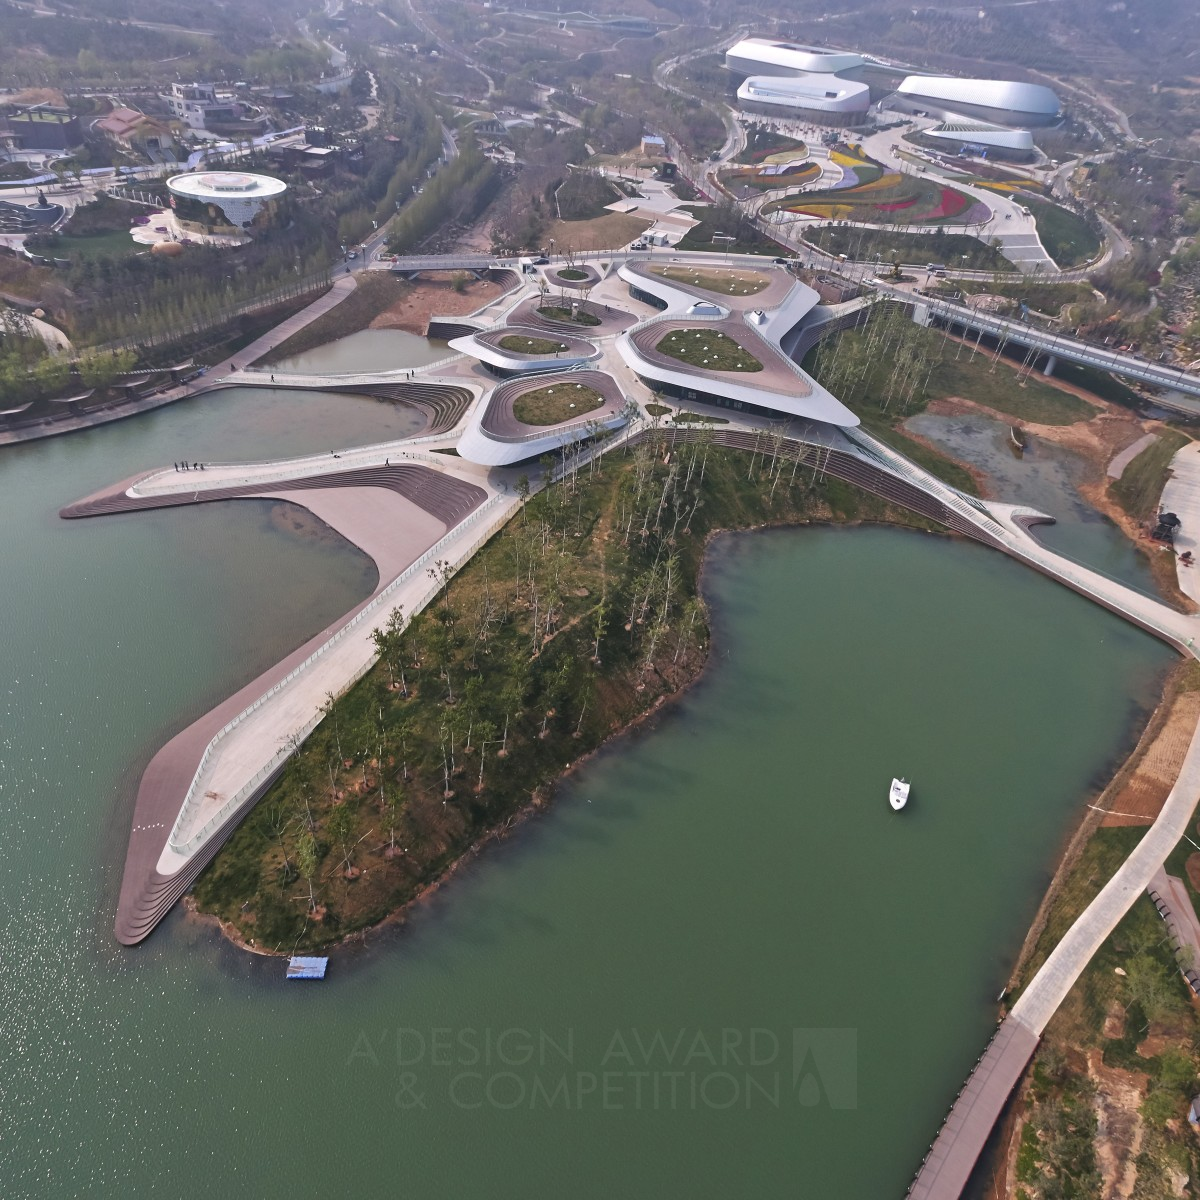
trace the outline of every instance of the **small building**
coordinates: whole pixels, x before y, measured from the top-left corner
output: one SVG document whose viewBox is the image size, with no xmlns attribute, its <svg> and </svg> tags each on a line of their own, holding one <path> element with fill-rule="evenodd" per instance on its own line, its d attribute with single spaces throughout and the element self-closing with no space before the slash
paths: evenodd
<svg viewBox="0 0 1200 1200">
<path fill-rule="evenodd" d="M 167 187 L 171 195 L 171 205 L 181 226 L 209 233 L 247 233 L 252 225 L 261 225 L 271 219 L 279 198 L 286 190 L 286 183 L 266 175 L 227 171 L 180 173 L 167 180 Z"/>
<path fill-rule="evenodd" d="M 78 119 L 67 111 L 41 107 L 10 115 L 8 122 L 11 132 L 19 138 L 23 149 L 44 151 L 55 150 L 69 150 L 82 144 L 83 138 Z"/>
<path fill-rule="evenodd" d="M 230 92 L 217 90 L 215 85 L 208 83 L 173 83 L 168 94 L 161 94 L 160 98 L 172 116 L 191 129 L 233 134 L 259 132 L 265 125 L 265 117 L 250 115 L 246 107 Z"/>
<path fill-rule="evenodd" d="M 644 135 L 641 140 L 641 153 L 648 157 L 665 157 L 667 153 L 665 138 L 655 135 Z"/>
<path fill-rule="evenodd" d="M 204 83 L 173 83 L 168 94 L 164 94 L 162 98 L 172 115 L 191 129 L 207 130 L 212 120 L 227 123 L 241 118 L 241 106 L 236 102 L 218 101 L 215 85 Z"/>
<path fill-rule="evenodd" d="M 173 151 L 175 144 L 174 133 L 168 124 L 154 119 L 132 108 L 121 106 L 113 109 L 108 115 L 93 122 L 92 128 L 103 135 L 106 139 L 126 150 L 152 156 Z"/>
</svg>

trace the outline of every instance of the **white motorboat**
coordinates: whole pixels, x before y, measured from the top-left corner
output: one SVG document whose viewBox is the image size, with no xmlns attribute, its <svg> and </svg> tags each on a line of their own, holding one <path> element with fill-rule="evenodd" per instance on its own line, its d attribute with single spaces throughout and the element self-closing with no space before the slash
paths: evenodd
<svg viewBox="0 0 1200 1200">
<path fill-rule="evenodd" d="M 904 808 L 907 802 L 911 785 L 903 779 L 892 778 L 889 794 L 889 801 L 893 811 L 899 811 Z"/>
</svg>

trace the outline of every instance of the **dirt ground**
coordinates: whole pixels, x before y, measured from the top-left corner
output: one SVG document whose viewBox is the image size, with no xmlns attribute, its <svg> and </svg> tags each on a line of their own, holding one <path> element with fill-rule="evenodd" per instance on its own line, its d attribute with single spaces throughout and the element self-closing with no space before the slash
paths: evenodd
<svg viewBox="0 0 1200 1200">
<path fill-rule="evenodd" d="M 1131 541 L 1146 551 L 1156 582 L 1162 593 L 1182 611 L 1193 612 L 1196 605 L 1179 590 L 1173 555 L 1163 553 L 1157 544 L 1147 545 L 1143 530 L 1108 494 L 1107 467 L 1114 457 L 1148 432 L 1159 432 L 1166 427 L 1160 422 L 1146 418 L 1074 385 L 1048 376 L 1042 382 L 1084 399 L 1099 411 L 1092 419 L 1065 426 L 1011 420 L 1030 437 L 1056 443 L 1075 453 L 1088 464 L 1090 477 L 1080 484 L 1080 493 L 1091 505 L 1115 523 Z M 933 400 L 926 411 L 940 415 L 975 413 L 997 419 L 996 411 L 976 402 L 956 397 Z M 986 479 L 976 476 L 982 494 L 986 497 Z"/>
<path fill-rule="evenodd" d="M 622 247 L 634 240 L 654 222 L 629 214 L 607 213 L 602 216 L 582 221 L 555 221 L 548 227 L 546 239 L 554 239 L 557 253 L 561 253 L 563 248 L 568 246 L 580 251 L 610 250 Z"/>
<path fill-rule="evenodd" d="M 1138 1110 L 1145 1095 L 1148 1079 L 1144 1073 L 1104 1066 L 1102 1050 L 1092 1047 L 1087 1053 L 1088 1075 L 1096 1085 L 1095 1106 L 1097 1115 L 1096 1160 L 1102 1179 L 1101 1197 L 1105 1200 L 1129 1200 L 1136 1182 L 1136 1159 L 1141 1147 L 1145 1127 Z"/>
<path fill-rule="evenodd" d="M 371 320 L 368 327 L 374 329 L 396 329 L 424 335 L 431 316 L 468 315 L 503 293 L 502 285 L 493 282 L 472 279 L 461 292 L 456 292 L 450 279 L 444 277 L 422 278 L 417 279 L 411 291 Z"/>
<path fill-rule="evenodd" d="M 1113 811 L 1105 815 L 1102 824 L 1106 826 L 1144 825 L 1157 816 L 1179 773 L 1188 746 L 1200 719 L 1200 692 L 1186 692 L 1176 697 L 1162 727 L 1121 789 L 1108 806 Z"/>
</svg>

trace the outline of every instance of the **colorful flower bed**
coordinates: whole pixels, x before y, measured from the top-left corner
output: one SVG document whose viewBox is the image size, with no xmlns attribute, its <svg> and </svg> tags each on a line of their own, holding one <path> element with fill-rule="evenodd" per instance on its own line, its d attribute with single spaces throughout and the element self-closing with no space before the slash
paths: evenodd
<svg viewBox="0 0 1200 1200">
<path fill-rule="evenodd" d="M 956 188 L 916 176 L 889 171 L 873 181 L 848 184 L 779 200 L 764 207 L 764 212 L 782 209 L 802 215 L 831 220 L 857 220 L 865 223 L 918 225 L 951 222 L 971 223 L 986 220 L 989 214 L 988 207 Z"/>
<path fill-rule="evenodd" d="M 807 183 L 819 178 L 821 171 L 819 165 L 801 160 L 794 160 L 781 163 L 765 162 L 757 166 L 732 169 L 721 172 L 720 179 L 725 186 L 732 188 L 755 188 L 761 190 L 769 190 Z"/>
</svg>

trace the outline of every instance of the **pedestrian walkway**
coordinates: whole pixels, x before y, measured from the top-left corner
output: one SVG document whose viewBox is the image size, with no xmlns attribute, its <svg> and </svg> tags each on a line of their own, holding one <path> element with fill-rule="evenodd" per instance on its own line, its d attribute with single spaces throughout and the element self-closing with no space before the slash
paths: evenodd
<svg viewBox="0 0 1200 1200">
<path fill-rule="evenodd" d="M 1158 440 L 1158 433 L 1148 432 L 1116 455 L 1108 465 L 1106 473 L 1109 479 L 1118 480 L 1123 476 L 1125 470 L 1138 455 Z"/>
<path fill-rule="evenodd" d="M 372 557 L 379 570 L 379 586 L 366 601 L 170 740 L 150 761 L 139 786 L 115 926 L 117 938 L 128 945 L 144 939 L 189 885 L 321 717 L 326 696 L 340 694 L 371 667 L 377 654 L 371 634 L 398 604 L 409 616 L 420 610 L 437 588 L 425 568 L 434 557 L 457 570 L 511 514 L 519 501 L 504 488 L 473 477 L 481 474 L 453 460 L 413 455 L 406 461 L 345 467 L 330 456 L 317 472 L 285 463 L 243 485 L 226 478 L 217 486 L 193 490 L 187 473 L 155 472 L 155 485 L 140 492 L 135 479 L 68 506 L 62 516 L 77 517 L 237 498 L 279 499 L 302 504 Z"/>
<path fill-rule="evenodd" d="M 1171 474 L 1163 490 L 1161 507 L 1177 515 L 1181 523 L 1176 535 L 1174 545 L 1178 555 L 1190 551 L 1194 557 L 1200 556 L 1200 442 L 1192 442 L 1178 451 L 1171 461 Z M 1200 566 L 1184 566 L 1177 558 L 1177 573 L 1179 589 L 1200 606 Z"/>
</svg>

